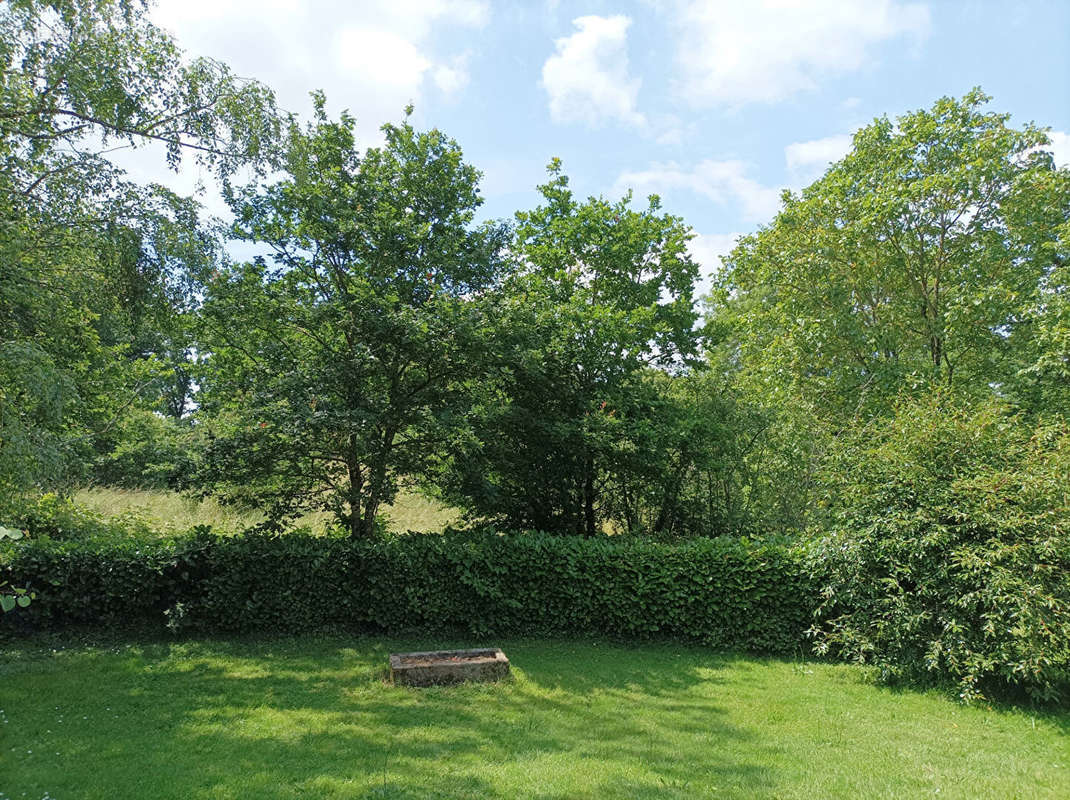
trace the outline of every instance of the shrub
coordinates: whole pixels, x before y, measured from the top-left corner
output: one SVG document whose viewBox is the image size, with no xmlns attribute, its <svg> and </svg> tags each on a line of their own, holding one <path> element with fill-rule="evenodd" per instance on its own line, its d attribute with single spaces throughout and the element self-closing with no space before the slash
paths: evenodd
<svg viewBox="0 0 1070 800">
<path fill-rule="evenodd" d="M 24 542 L 5 553 L 1 575 L 37 591 L 37 600 L 27 611 L 39 624 L 152 622 L 195 631 L 301 630 L 338 625 L 381 631 L 458 630 L 479 636 L 533 634 L 605 634 L 637 637 L 668 636 L 728 648 L 777 653 L 795 652 L 802 644 L 813 608 L 799 553 L 785 543 L 701 539 L 674 546 L 639 540 L 591 539 L 541 534 L 503 535 L 491 532 L 408 535 L 371 541 L 316 536 L 300 531 L 278 536 L 252 532 L 224 538 L 202 530 L 181 541 L 122 542 L 102 539 L 60 542 L 46 538 Z"/>
<path fill-rule="evenodd" d="M 199 440 L 193 427 L 146 409 L 133 409 L 119 419 L 117 423 L 97 444 L 101 451 L 92 465 L 92 478 L 94 482 L 109 486 L 129 488 L 183 488 L 190 475 L 194 474 L 202 444 Z"/>
<path fill-rule="evenodd" d="M 830 532 L 821 536 L 813 557 L 823 585 L 820 621 L 813 630 L 820 651 L 878 665 L 887 678 L 954 681 L 965 701 L 978 697 L 990 686 L 1017 687 L 1040 699 L 1055 699 L 1070 674 L 1070 480 L 1070 437 L 1063 427 L 1032 429 L 993 403 L 970 410 L 940 396 L 900 406 L 893 421 L 871 426 L 846 443 L 832 471 L 833 518 Z"/>
<path fill-rule="evenodd" d="M 0 522 L 24 530 L 30 538 L 47 537 L 58 540 L 75 539 L 112 539 L 118 541 L 158 538 L 160 534 L 152 528 L 147 521 L 134 513 L 128 513 L 109 518 L 81 506 L 69 499 L 53 493 L 46 493 L 35 497 L 23 496 L 10 498 L 0 506 Z"/>
<path fill-rule="evenodd" d="M 35 596 L 23 588 L 10 586 L 7 581 L 0 580 L 0 612 L 6 613 L 18 607 L 26 608 Z M 8 539 L 14 541 L 21 539 L 24 535 L 23 531 L 0 526 L 0 540 Z"/>
</svg>

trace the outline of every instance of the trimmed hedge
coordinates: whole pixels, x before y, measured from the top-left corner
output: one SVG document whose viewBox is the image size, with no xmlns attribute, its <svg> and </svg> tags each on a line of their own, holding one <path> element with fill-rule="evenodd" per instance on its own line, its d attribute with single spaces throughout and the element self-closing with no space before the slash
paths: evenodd
<svg viewBox="0 0 1070 800">
<path fill-rule="evenodd" d="M 380 631 L 459 630 L 478 636 L 528 634 L 603 634 L 633 637 L 669 636 L 719 647 L 767 653 L 790 653 L 804 646 L 816 599 L 801 552 L 784 543 L 701 538 L 674 545 L 631 539 L 589 539 L 538 534 L 452 533 L 445 535 L 409 535 L 368 542 L 292 533 L 283 536 L 251 533 L 222 538 L 203 529 L 180 541 L 139 542 L 27 540 L 0 557 L 0 576 L 37 592 L 37 600 L 23 612 L 39 625 L 153 623 L 191 631 L 294 631 L 340 625 Z"/>
</svg>

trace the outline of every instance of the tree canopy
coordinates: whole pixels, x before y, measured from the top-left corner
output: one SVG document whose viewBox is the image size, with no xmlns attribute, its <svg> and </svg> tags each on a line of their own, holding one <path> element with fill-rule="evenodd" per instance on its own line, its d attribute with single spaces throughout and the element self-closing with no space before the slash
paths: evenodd
<svg viewBox="0 0 1070 800">
<path fill-rule="evenodd" d="M 989 98 L 976 89 L 960 100 L 943 98 L 930 109 L 878 120 L 855 134 L 852 152 L 799 194 L 786 193 L 783 208 L 770 225 L 741 240 L 717 280 L 712 314 L 732 331 L 724 343 L 747 374 L 779 401 L 797 397 L 840 419 L 887 410 L 900 392 L 944 385 L 981 397 L 994 388 L 1012 393 L 1047 293 L 1062 295 L 1050 282 L 1068 255 L 1059 231 L 1070 216 L 1070 175 L 1054 168 L 1044 131 L 1034 126 L 1008 127 L 1008 115 L 983 111 Z"/>
<path fill-rule="evenodd" d="M 549 166 L 549 181 L 540 188 L 544 203 L 531 211 L 518 213 L 510 252 L 517 264 L 502 290 L 498 310 L 500 371 L 485 391 L 476 416 L 473 445 L 452 457 L 448 476 L 449 494 L 487 515 L 521 526 L 596 534 L 605 522 L 634 520 L 636 509 L 612 505 L 610 495 L 641 468 L 640 441 L 652 422 L 656 402 L 645 376 L 649 371 L 682 368 L 697 361 L 699 342 L 693 296 L 697 267 L 686 251 L 691 232 L 678 217 L 662 213 L 656 196 L 641 210 L 632 209 L 630 195 L 612 203 L 601 197 L 576 200 L 558 161 Z"/>
<path fill-rule="evenodd" d="M 0 81 L 0 370 L 0 489 L 10 492 L 29 487 L 56 488 L 83 479 L 106 436 L 130 410 L 160 407 L 180 416 L 187 406 L 191 387 L 182 370 L 190 348 L 181 318 L 192 306 L 189 276 L 218 257 L 219 239 L 206 227 L 198 203 L 156 186 L 135 186 L 107 158 L 108 148 L 162 142 L 173 167 L 189 151 L 225 179 L 241 164 L 255 169 L 271 160 L 279 122 L 271 92 L 260 84 L 236 79 L 224 65 L 204 60 L 188 61 L 169 36 L 150 24 L 143 4 L 113 0 L 16 0 L 0 6 L 0 55 L 5 65 Z"/>
<path fill-rule="evenodd" d="M 284 179 L 239 193 L 234 200 L 238 236 L 270 246 L 271 256 L 220 270 L 207 284 L 202 312 L 204 355 L 199 402 L 212 439 L 206 455 L 205 480 L 228 496 L 270 505 L 273 520 L 310 508 L 331 510 L 355 537 L 373 533 L 379 507 L 393 498 L 399 477 L 419 475 L 456 434 L 467 413 L 467 386 L 480 378 L 487 334 L 485 297 L 499 283 L 503 230 L 497 225 L 472 226 L 473 214 L 479 204 L 478 171 L 464 162 L 458 145 L 437 131 L 418 133 L 408 122 L 384 127 L 385 144 L 360 152 L 353 139 L 353 120 L 346 115 L 329 122 L 320 96 L 316 121 L 303 130 L 294 122 L 288 132 Z"/>
</svg>

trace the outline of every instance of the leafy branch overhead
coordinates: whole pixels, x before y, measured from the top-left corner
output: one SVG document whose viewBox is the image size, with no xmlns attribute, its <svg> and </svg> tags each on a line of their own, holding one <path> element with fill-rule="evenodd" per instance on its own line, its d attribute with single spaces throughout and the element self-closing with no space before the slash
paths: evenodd
<svg viewBox="0 0 1070 800">
<path fill-rule="evenodd" d="M 153 25 L 136 3 L 113 0 L 18 0 L 6 3 L 0 15 L 0 55 L 6 65 L 0 90 L 0 136 L 7 146 L 0 155 L 0 174 L 13 192 L 28 198 L 47 197 L 47 184 L 73 173 L 85 176 L 99 154 L 117 146 L 143 146 L 153 141 L 163 144 L 169 165 L 177 168 L 185 152 L 227 177 L 240 167 L 266 167 L 274 161 L 281 122 L 270 90 L 261 83 L 236 77 L 224 64 L 204 58 L 187 59 L 170 36 Z"/>
</svg>

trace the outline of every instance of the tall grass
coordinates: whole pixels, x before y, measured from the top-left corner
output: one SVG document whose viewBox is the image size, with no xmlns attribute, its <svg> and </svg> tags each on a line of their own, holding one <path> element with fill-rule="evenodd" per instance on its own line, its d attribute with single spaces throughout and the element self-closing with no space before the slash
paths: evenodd
<svg viewBox="0 0 1070 800">
<path fill-rule="evenodd" d="M 77 504 L 108 518 L 134 514 L 163 532 L 185 530 L 198 525 L 208 525 L 218 529 L 241 529 L 263 521 L 265 515 L 257 509 L 244 509 L 223 505 L 212 499 L 196 499 L 173 491 L 131 489 L 104 487 L 88 487 L 76 492 L 74 499 Z M 400 493 L 395 503 L 382 509 L 390 530 L 400 531 L 438 532 L 459 520 L 460 512 L 409 490 Z M 332 516 L 324 511 L 304 515 L 294 523 L 321 531 L 332 522 Z"/>
</svg>

